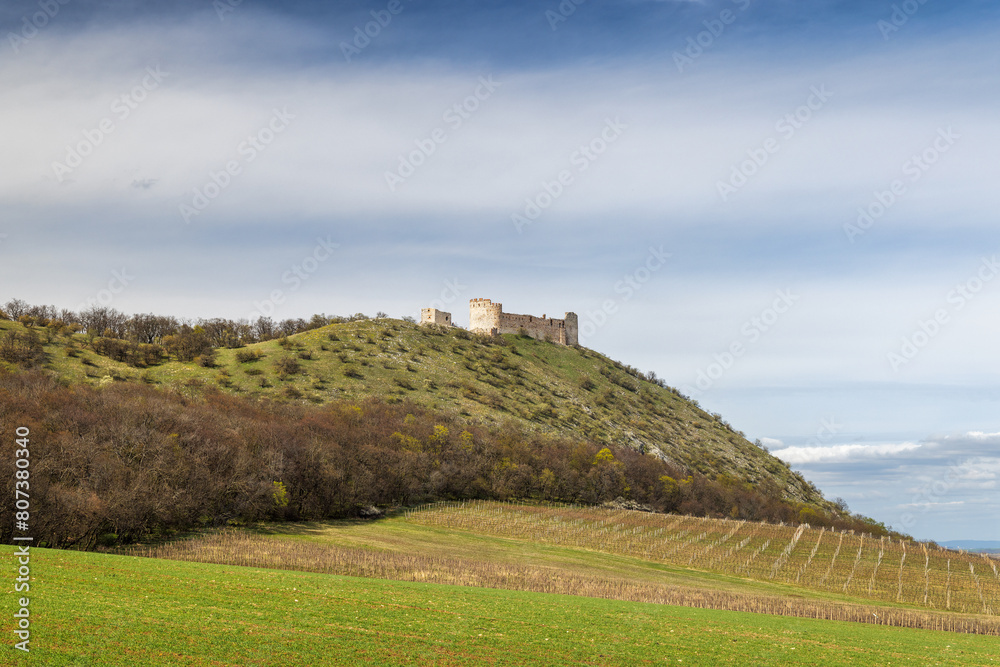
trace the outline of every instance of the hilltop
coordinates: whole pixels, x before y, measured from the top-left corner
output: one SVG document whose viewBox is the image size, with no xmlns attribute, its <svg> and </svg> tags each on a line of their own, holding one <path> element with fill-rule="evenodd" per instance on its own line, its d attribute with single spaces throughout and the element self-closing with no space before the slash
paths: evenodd
<svg viewBox="0 0 1000 667">
<path fill-rule="evenodd" d="M 492 429 L 512 422 L 527 430 L 630 447 L 654 455 L 681 468 L 729 483 L 777 490 L 788 500 L 830 510 L 834 508 L 813 485 L 745 437 L 716 414 L 710 414 L 657 378 L 583 347 L 568 347 L 511 334 L 491 338 L 472 334 L 462 329 L 417 325 L 402 320 L 378 319 L 332 324 L 285 337 L 235 348 L 215 348 L 189 361 L 178 361 L 180 355 L 142 354 L 152 346 L 0 320 L 0 337 L 37 338 L 36 365 L 55 373 L 63 383 L 100 386 L 131 381 L 193 394 L 211 387 L 234 395 L 310 404 L 377 397 L 390 402 L 408 401 Z M 14 363 L 0 361 L 0 366 L 15 369 Z"/>
</svg>

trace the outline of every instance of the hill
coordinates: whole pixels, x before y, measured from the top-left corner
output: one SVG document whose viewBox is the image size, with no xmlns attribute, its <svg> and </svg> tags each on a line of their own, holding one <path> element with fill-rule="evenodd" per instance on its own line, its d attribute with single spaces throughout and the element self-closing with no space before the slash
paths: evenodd
<svg viewBox="0 0 1000 667">
<path fill-rule="evenodd" d="M 1000 541 L 962 540 L 955 540 L 951 541 L 940 542 L 941 546 L 953 549 L 959 549 L 970 552 L 992 554 L 1000 554 Z"/>
<path fill-rule="evenodd" d="M 0 364 L 11 370 L 31 364 L 54 372 L 64 383 L 104 386 L 109 383 L 133 381 L 190 394 L 212 387 L 233 395 L 312 404 L 377 397 L 390 401 L 407 401 L 492 428 L 512 422 L 527 430 L 626 446 L 654 455 L 683 469 L 757 488 L 774 488 L 788 500 L 835 512 L 815 487 L 770 454 L 750 442 L 717 414 L 710 414 L 658 379 L 586 348 L 561 346 L 523 336 L 480 337 L 456 328 L 421 327 L 400 320 L 380 319 L 334 324 L 279 339 L 256 343 L 235 349 L 216 348 L 184 362 L 180 349 L 168 356 L 162 347 L 72 333 L 67 330 L 0 320 L 0 338 L 9 341 L 0 347 Z"/>
</svg>

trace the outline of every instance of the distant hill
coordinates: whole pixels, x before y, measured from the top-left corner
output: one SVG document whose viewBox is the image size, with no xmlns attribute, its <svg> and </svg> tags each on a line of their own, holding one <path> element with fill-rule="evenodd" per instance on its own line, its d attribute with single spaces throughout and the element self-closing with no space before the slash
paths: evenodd
<svg viewBox="0 0 1000 667">
<path fill-rule="evenodd" d="M 952 549 L 959 549 L 970 552 L 977 553 L 996 553 L 1000 554 L 1000 541 L 955 540 L 951 541 L 939 542 L 938 545 Z"/>
<path fill-rule="evenodd" d="M 338 399 L 383 398 L 391 402 L 405 399 L 491 427 L 513 420 L 528 429 L 633 447 L 705 475 L 762 486 L 775 485 L 787 499 L 827 509 L 834 506 L 812 485 L 778 459 L 753 444 L 716 414 L 710 414 L 666 384 L 590 349 L 563 346 L 512 334 L 490 339 L 455 328 L 422 327 L 401 320 L 383 319 L 340 323 L 236 349 L 219 348 L 193 361 L 161 360 L 122 353 L 123 342 L 77 334 L 54 333 L 45 327 L 34 327 L 41 346 L 37 364 L 56 373 L 64 382 L 97 385 L 128 380 L 185 391 L 211 386 L 238 395 L 319 404 Z M 22 324 L 0 319 L 0 337 L 7 332 L 23 335 L 28 331 Z M 145 366 L 139 367 L 98 354 L 95 350 Z"/>
</svg>

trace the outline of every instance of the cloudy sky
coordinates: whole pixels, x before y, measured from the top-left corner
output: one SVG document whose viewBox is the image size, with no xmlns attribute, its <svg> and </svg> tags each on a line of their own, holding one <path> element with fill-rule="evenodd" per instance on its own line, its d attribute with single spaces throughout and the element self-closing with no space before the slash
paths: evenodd
<svg viewBox="0 0 1000 667">
<path fill-rule="evenodd" d="M 579 313 L 586 345 L 665 378 L 791 463 L 832 497 L 922 539 L 1000 539 L 1000 373 L 996 160 L 1000 147 L 1000 52 L 996 48 L 1000 8 L 985 0 L 840 1 L 826 0 L 614 0 L 453 3 L 424 0 L 349 2 L 13 0 L 0 9 L 0 302 L 14 297 L 70 309 L 98 301 L 126 312 L 154 312 L 190 317 L 307 317 L 315 312 L 414 315 L 431 302 L 466 322 L 468 298 L 491 297 L 512 313 Z"/>
</svg>

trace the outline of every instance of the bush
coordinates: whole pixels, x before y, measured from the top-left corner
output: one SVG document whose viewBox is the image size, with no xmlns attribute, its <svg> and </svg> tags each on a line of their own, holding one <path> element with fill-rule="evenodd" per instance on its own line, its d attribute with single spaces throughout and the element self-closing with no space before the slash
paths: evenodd
<svg viewBox="0 0 1000 667">
<path fill-rule="evenodd" d="M 32 329 L 22 335 L 12 331 L 7 332 L 0 340 L 0 360 L 19 365 L 25 368 L 32 368 L 40 365 L 44 360 L 44 349 L 38 336 Z"/>
<path fill-rule="evenodd" d="M 235 357 L 237 362 L 242 363 L 250 363 L 258 361 L 265 356 L 263 352 L 259 350 L 255 350 L 241 349 L 236 352 Z"/>
<path fill-rule="evenodd" d="M 288 376 L 300 373 L 301 368 L 297 360 L 293 357 L 288 356 L 277 359 L 274 363 L 274 368 L 280 379 L 284 379 Z"/>
<path fill-rule="evenodd" d="M 199 366 L 207 368 L 214 368 L 216 365 L 216 354 L 214 350 L 208 350 L 197 357 L 195 361 Z"/>
</svg>

